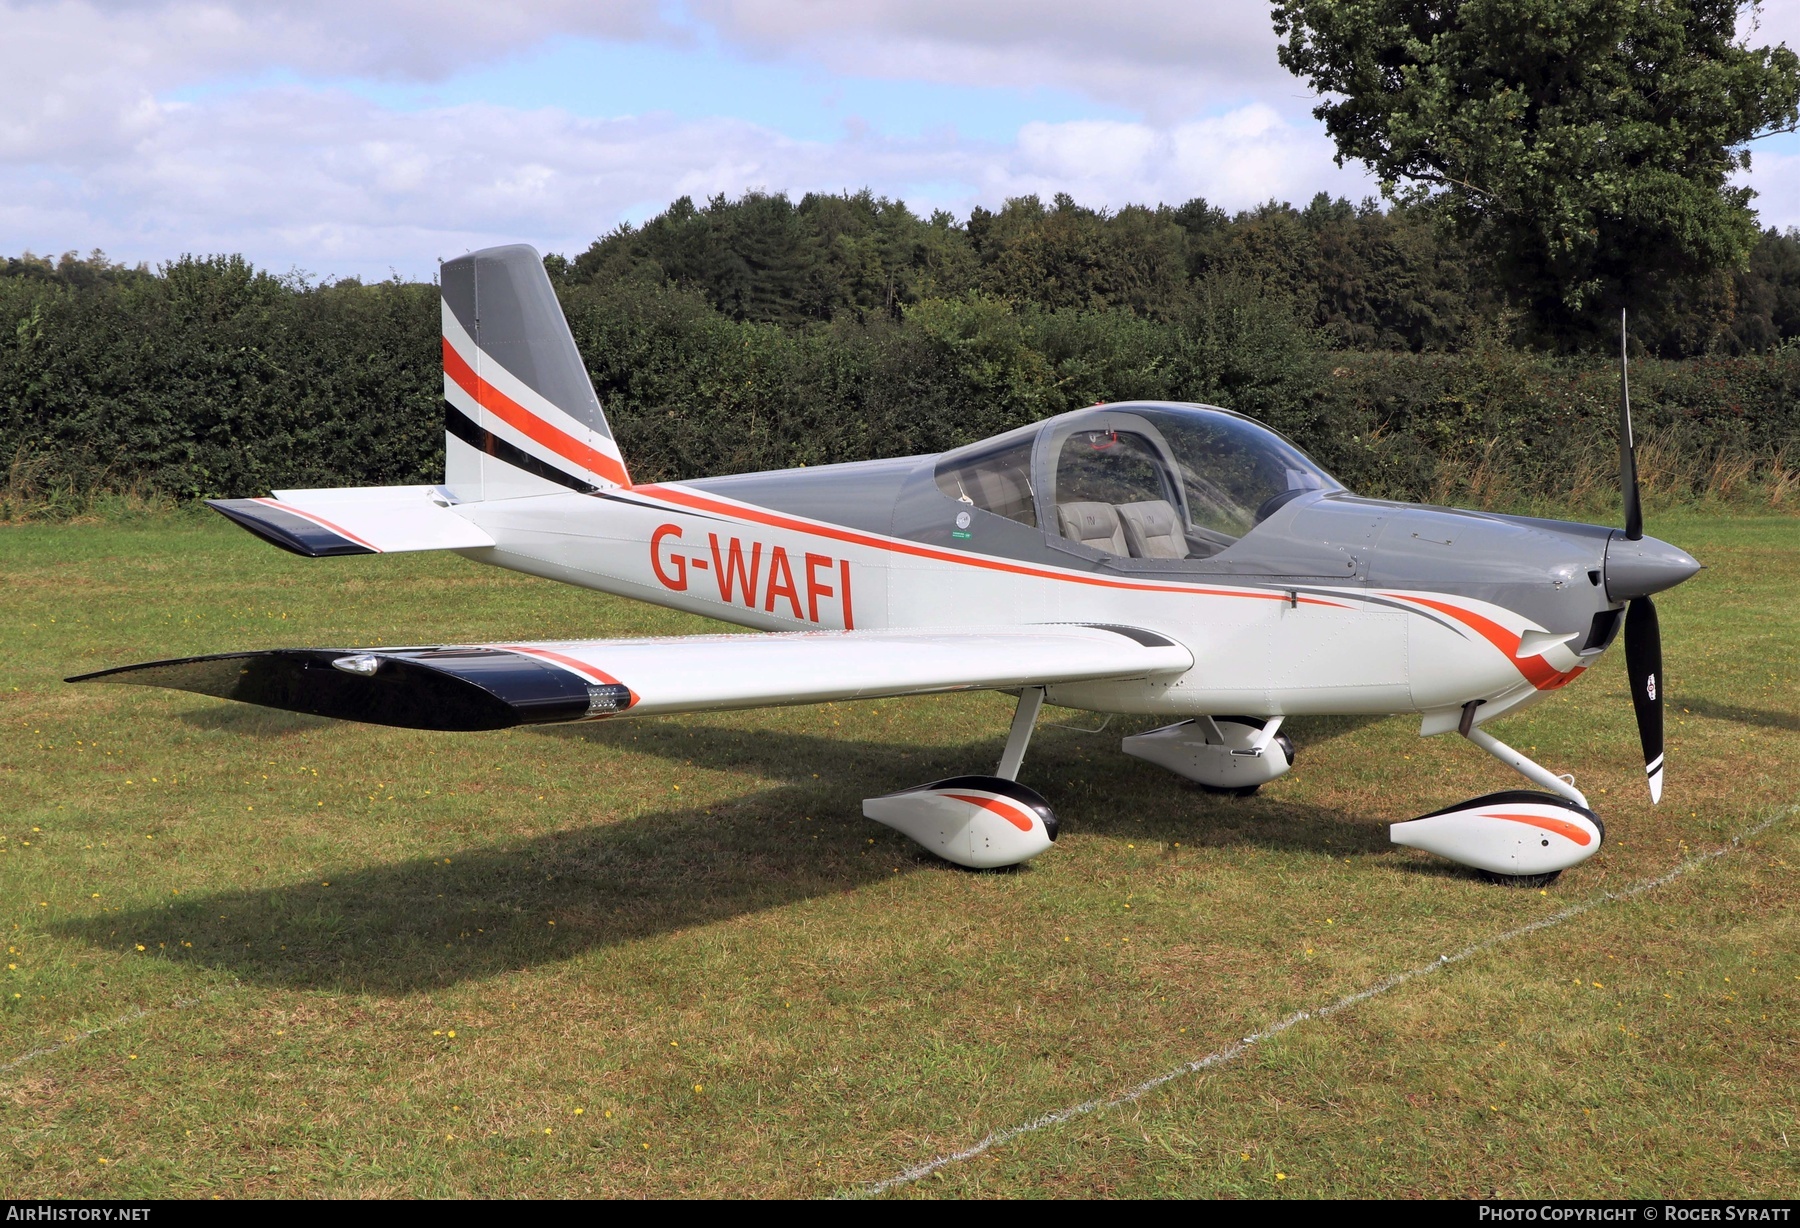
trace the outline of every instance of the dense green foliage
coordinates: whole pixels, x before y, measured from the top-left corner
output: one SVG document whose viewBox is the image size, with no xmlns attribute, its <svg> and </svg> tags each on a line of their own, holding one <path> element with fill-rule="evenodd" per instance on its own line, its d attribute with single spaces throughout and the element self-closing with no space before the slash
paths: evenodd
<svg viewBox="0 0 1800 1228">
<path fill-rule="evenodd" d="M 64 261 L 53 278 L 27 268 L 0 281 L 0 450 L 28 478 L 100 487 L 137 484 L 182 497 L 251 492 L 279 486 L 436 480 L 441 466 L 441 378 L 434 359 L 438 330 L 436 288 L 422 284 L 301 286 L 252 269 L 241 257 L 181 258 L 154 275 L 111 267 L 102 260 Z"/>
<path fill-rule="evenodd" d="M 1736 39 L 1739 16 L 1756 9 L 1758 0 L 1372 0 L 1276 0 L 1281 62 L 1326 99 L 1316 109 L 1344 157 L 1367 162 L 1390 191 L 1403 182 L 1437 195 L 1450 216 L 1497 260 L 1504 283 L 1518 293 L 1542 339 L 1567 344 L 1608 328 L 1622 306 L 1636 310 L 1699 293 L 1747 263 L 1758 234 L 1749 189 L 1730 183 L 1732 173 L 1750 164 L 1744 143 L 1767 131 L 1792 128 L 1800 114 L 1800 59 L 1784 46 L 1754 49 Z"/>
<path fill-rule="evenodd" d="M 1231 218 L 1203 204 L 1108 213 L 1027 198 L 960 223 L 866 195 L 678 203 L 651 223 L 611 233 L 575 259 L 548 259 L 573 330 L 636 479 L 647 480 L 935 451 L 1087 403 L 1144 397 L 1213 402 L 1249 412 L 1290 434 L 1356 490 L 1398 497 L 1497 502 L 1606 495 L 1616 377 L 1609 358 L 1539 355 L 1507 344 L 1508 315 L 1464 251 L 1417 209 L 1380 210 L 1321 199 L 1302 210 L 1272 205 Z M 274 487 L 436 481 L 443 463 L 435 288 L 425 284 L 308 284 L 255 271 L 240 258 L 183 258 L 151 273 L 95 257 L 0 264 L 0 450 L 13 506 L 96 489 L 136 488 L 179 497 L 258 494 Z M 1640 341 L 1678 357 L 1640 361 L 1634 398 L 1650 452 L 1646 480 L 1674 494 L 1786 479 L 1800 433 L 1800 238 L 1767 233 L 1727 299 L 1646 323 Z"/>
<path fill-rule="evenodd" d="M 1116 309 L 1163 321 L 1190 317 L 1219 276 L 1253 280 L 1293 303 L 1302 323 L 1319 331 L 1323 342 L 1345 349 L 1453 350 L 1520 323 L 1482 253 L 1443 224 L 1439 207 L 1399 206 L 1386 210 L 1319 195 L 1304 210 L 1273 203 L 1231 217 L 1197 199 L 1179 207 L 1129 207 L 1112 213 L 1080 207 L 1064 195 L 1047 205 L 1034 196 L 1011 200 L 999 211 L 976 208 L 963 226 L 941 212 L 926 220 L 867 192 L 844 196 L 808 195 L 796 203 L 781 195 L 750 194 L 735 202 L 717 198 L 700 208 L 685 198 L 640 228 L 621 227 L 571 262 L 551 262 L 568 285 L 668 285 L 696 291 L 733 320 L 799 324 L 895 313 L 925 298 L 980 295 L 1047 308 Z M 1653 354 L 1676 357 L 1718 349 L 1730 353 L 1756 352 L 1800 333 L 1800 237 L 1768 231 L 1757 240 L 1745 269 L 1681 285 L 1635 316 L 1634 335 Z"/>
</svg>

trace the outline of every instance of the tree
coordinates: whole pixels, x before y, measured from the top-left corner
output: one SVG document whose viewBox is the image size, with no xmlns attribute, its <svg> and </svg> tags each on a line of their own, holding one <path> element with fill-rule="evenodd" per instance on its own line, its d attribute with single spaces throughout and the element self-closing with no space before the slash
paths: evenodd
<svg viewBox="0 0 1800 1228">
<path fill-rule="evenodd" d="M 1730 183 L 1731 174 L 1751 163 L 1744 144 L 1771 131 L 1793 130 L 1800 115 L 1800 60 L 1785 46 L 1753 48 L 1736 34 L 1740 16 L 1755 16 L 1760 0 L 1274 0 L 1281 63 L 1326 97 L 1315 110 L 1336 143 L 1339 163 L 1354 158 L 1370 165 L 1390 197 L 1435 197 L 1452 223 L 1494 259 L 1496 272 L 1546 335 L 1564 347 L 1590 337 L 1622 306 L 1648 307 L 1705 278 L 1744 267 L 1759 238 L 1750 189 Z"/>
</svg>

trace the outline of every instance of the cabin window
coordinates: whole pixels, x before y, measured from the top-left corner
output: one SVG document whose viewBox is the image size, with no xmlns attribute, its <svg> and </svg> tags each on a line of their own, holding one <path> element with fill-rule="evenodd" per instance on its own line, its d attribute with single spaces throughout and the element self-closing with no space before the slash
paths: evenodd
<svg viewBox="0 0 1800 1228">
<path fill-rule="evenodd" d="M 1059 535 L 1104 553 L 1122 556 L 1186 558 L 1189 553 L 1177 529 L 1172 540 L 1168 534 L 1179 525 L 1178 499 L 1156 446 L 1139 433 L 1110 429 L 1077 431 L 1064 440 L 1057 463 L 1056 490 Z M 1147 516 L 1155 520 L 1159 539 L 1152 543 L 1145 534 Z"/>
<path fill-rule="evenodd" d="M 1130 431 L 1100 430 L 1075 432 L 1064 441 L 1057 467 L 1057 502 L 1102 502 L 1116 505 L 1153 500 L 1167 500 L 1173 493 L 1156 448 L 1144 436 Z"/>
<path fill-rule="evenodd" d="M 1030 476 L 1033 438 L 1029 436 L 1022 441 L 1008 442 L 990 449 L 960 452 L 940 463 L 936 471 L 936 482 L 942 493 L 955 500 L 1028 526 L 1036 527 L 1035 496 Z"/>
</svg>

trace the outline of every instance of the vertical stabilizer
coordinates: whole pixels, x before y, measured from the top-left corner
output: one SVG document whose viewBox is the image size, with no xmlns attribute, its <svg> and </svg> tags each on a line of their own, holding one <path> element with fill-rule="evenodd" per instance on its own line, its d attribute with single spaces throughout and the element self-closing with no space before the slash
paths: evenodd
<svg viewBox="0 0 1800 1228">
<path fill-rule="evenodd" d="M 630 480 L 539 254 L 527 244 L 483 249 L 443 263 L 441 278 L 446 440 L 446 488 L 461 502 L 629 486 Z"/>
</svg>

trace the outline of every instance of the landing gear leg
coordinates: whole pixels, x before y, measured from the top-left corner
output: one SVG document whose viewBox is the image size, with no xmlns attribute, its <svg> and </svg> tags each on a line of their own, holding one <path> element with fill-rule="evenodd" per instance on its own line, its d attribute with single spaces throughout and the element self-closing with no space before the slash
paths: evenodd
<svg viewBox="0 0 1800 1228">
<path fill-rule="evenodd" d="M 1045 698 L 1046 689 L 1042 687 L 1027 687 L 1022 690 L 1008 736 L 996 773 L 1002 779 L 1016 781 L 1025 754 L 1034 731 L 1035 723 Z"/>
<path fill-rule="evenodd" d="M 1539 786 L 1570 800 L 1583 808 L 1588 808 L 1588 801 L 1571 781 L 1554 774 L 1484 731 L 1472 727 L 1463 735 L 1470 741 Z"/>
<path fill-rule="evenodd" d="M 1423 849 L 1475 869 L 1496 882 L 1514 886 L 1541 887 L 1554 880 L 1563 870 L 1597 853 L 1604 837 L 1604 826 L 1571 780 L 1560 777 L 1473 725 L 1475 704 L 1466 708 L 1459 733 L 1546 791 L 1512 790 L 1490 794 L 1390 828 L 1390 839 L 1396 844 Z"/>
</svg>

